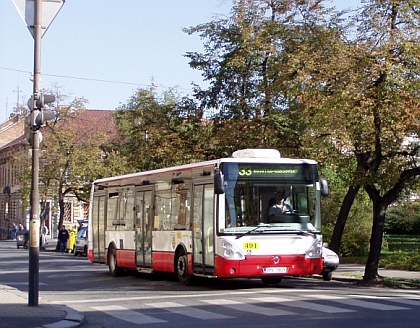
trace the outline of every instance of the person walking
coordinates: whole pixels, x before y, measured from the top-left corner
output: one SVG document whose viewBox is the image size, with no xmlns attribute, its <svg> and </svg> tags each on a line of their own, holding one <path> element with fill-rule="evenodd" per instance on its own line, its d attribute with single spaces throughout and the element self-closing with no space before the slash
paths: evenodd
<svg viewBox="0 0 420 328">
<path fill-rule="evenodd" d="M 48 244 L 47 235 L 49 231 L 47 226 L 45 225 L 44 224 L 42 232 L 43 238 L 43 242 L 44 244 Z"/>
<path fill-rule="evenodd" d="M 65 225 L 62 225 L 58 235 L 58 239 L 60 243 L 60 251 L 63 255 L 66 249 L 67 242 L 69 238 L 69 232 L 66 230 Z"/>
<path fill-rule="evenodd" d="M 12 240 L 15 241 L 16 239 L 16 231 L 18 230 L 18 226 L 14 223 L 13 222 L 12 231 Z"/>
</svg>

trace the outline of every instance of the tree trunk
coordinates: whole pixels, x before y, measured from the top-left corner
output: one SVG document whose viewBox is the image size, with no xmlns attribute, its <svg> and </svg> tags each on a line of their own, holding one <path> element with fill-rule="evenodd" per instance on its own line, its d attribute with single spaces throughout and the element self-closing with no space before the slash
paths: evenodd
<svg viewBox="0 0 420 328">
<path fill-rule="evenodd" d="M 366 282 L 374 280 L 379 277 L 378 271 L 380 255 L 382 246 L 383 235 L 385 220 L 385 216 L 388 205 L 384 198 L 380 196 L 377 190 L 370 186 L 372 188 L 366 188 L 370 197 L 373 202 L 373 223 L 371 236 L 370 243 L 370 247 L 368 259 L 366 263 L 365 269 L 365 273 L 363 279 Z"/>
<path fill-rule="evenodd" d="M 65 196 L 62 191 L 62 186 L 61 183 L 58 189 L 58 193 L 59 211 L 59 218 L 58 227 L 59 231 L 62 225 L 63 225 L 64 217 L 64 209 L 65 211 L 64 204 L 64 198 Z M 60 242 L 59 240 L 57 241 L 56 250 L 57 252 L 60 251 Z"/>
<path fill-rule="evenodd" d="M 348 215 L 360 188 L 360 186 L 350 186 L 348 190 L 342 203 L 334 229 L 329 248 L 338 254 L 341 241 Z"/>
<path fill-rule="evenodd" d="M 387 205 L 381 202 L 378 204 L 374 204 L 374 217 L 373 222 L 372 233 L 370 243 L 370 250 L 368 259 L 366 265 L 365 270 L 365 274 L 363 278 L 364 281 L 368 281 L 373 280 L 379 277 L 378 271 L 380 255 L 382 246 L 383 234 L 385 220 L 385 216 Z"/>
</svg>

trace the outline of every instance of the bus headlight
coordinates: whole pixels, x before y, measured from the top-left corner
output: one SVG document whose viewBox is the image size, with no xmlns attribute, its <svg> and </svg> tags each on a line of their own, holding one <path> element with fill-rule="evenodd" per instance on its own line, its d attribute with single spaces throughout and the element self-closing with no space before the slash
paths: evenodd
<svg viewBox="0 0 420 328">
<path fill-rule="evenodd" d="M 226 259 L 231 260 L 241 260 L 245 259 L 245 257 L 243 253 L 239 248 L 235 246 L 230 242 L 224 239 L 219 239 L 218 243 L 219 243 L 220 256 Z"/>
<path fill-rule="evenodd" d="M 318 237 L 312 245 L 308 250 L 305 255 L 306 258 L 320 258 L 322 255 L 322 237 Z"/>
</svg>

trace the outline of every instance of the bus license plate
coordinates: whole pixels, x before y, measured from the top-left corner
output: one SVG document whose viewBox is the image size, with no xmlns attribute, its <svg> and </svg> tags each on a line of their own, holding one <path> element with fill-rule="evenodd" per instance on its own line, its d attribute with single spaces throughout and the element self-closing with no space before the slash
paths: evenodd
<svg viewBox="0 0 420 328">
<path fill-rule="evenodd" d="M 266 268 L 263 268 L 263 273 L 269 273 L 267 274 L 274 273 L 286 273 L 288 272 L 288 268 L 286 267 L 270 267 Z"/>
</svg>

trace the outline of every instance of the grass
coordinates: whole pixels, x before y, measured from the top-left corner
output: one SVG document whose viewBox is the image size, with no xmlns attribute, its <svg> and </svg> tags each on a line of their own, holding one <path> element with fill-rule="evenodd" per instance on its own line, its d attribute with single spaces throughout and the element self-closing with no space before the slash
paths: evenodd
<svg viewBox="0 0 420 328">
<path fill-rule="evenodd" d="M 420 271 L 420 252 L 414 252 L 398 251 L 394 252 L 386 251 L 382 251 L 380 257 L 379 266 L 380 268 L 401 270 L 416 271 Z M 364 256 L 352 256 L 340 258 L 340 263 L 350 263 L 361 264 L 365 265 L 368 257 L 368 253 Z"/>
<path fill-rule="evenodd" d="M 389 251 L 393 252 L 397 251 L 414 252 L 420 252 L 420 236 L 414 235 L 389 235 L 385 234 L 383 240 L 383 249 Z"/>
<path fill-rule="evenodd" d="M 379 268 L 414 271 L 420 271 L 420 236 L 406 235 L 384 235 L 383 247 L 381 252 L 379 264 Z M 348 263 L 365 264 L 368 257 L 368 253 L 363 256 L 352 256 L 340 258 L 340 263 Z"/>
<path fill-rule="evenodd" d="M 420 236 L 392 235 L 385 235 L 379 262 L 379 268 L 413 271 L 420 271 Z M 409 280 L 390 278 L 384 278 L 381 285 L 385 287 L 396 288 L 419 288 L 420 284 L 420 280 Z M 352 256 L 340 258 L 340 263 L 352 263 L 365 265 L 369 254 L 365 254 L 365 256 Z"/>
</svg>

